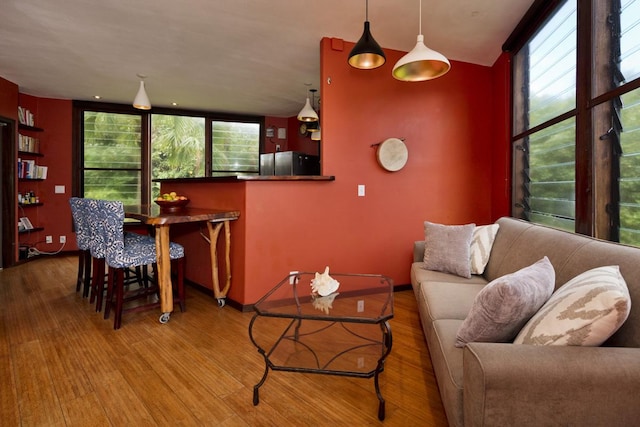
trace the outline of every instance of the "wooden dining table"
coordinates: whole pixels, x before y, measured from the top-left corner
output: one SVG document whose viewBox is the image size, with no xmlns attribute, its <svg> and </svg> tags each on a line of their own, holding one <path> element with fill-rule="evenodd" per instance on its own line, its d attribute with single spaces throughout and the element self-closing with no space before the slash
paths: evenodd
<svg viewBox="0 0 640 427">
<path fill-rule="evenodd" d="M 160 322 L 165 323 L 170 319 L 170 315 L 173 310 L 173 299 L 169 245 L 170 241 L 169 235 L 170 225 L 177 224 L 199 222 L 206 222 L 209 234 L 209 240 L 212 271 L 213 291 L 220 307 L 224 306 L 227 293 L 230 287 L 231 281 L 230 249 L 231 241 L 230 227 L 229 222 L 238 219 L 240 215 L 240 211 L 190 207 L 186 206 L 173 210 L 163 209 L 155 204 L 150 205 L 124 205 L 125 217 L 140 220 L 155 229 L 155 238 L 157 262 L 157 279 L 160 295 L 161 311 Z M 219 271 L 217 258 L 217 243 L 220 232 L 224 227 L 225 234 L 225 247 L 226 279 L 224 287 L 220 289 Z"/>
</svg>

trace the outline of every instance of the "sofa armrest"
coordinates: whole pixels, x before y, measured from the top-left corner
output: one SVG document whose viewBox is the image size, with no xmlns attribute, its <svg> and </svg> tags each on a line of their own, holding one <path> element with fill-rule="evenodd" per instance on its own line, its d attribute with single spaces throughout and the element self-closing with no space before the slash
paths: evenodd
<svg viewBox="0 0 640 427">
<path fill-rule="evenodd" d="M 471 343 L 465 347 L 463 358 L 464 386 L 464 426 L 518 425 L 523 426 L 560 425 L 635 425 L 640 418 L 640 348 L 540 346 L 484 343 Z"/>
</svg>

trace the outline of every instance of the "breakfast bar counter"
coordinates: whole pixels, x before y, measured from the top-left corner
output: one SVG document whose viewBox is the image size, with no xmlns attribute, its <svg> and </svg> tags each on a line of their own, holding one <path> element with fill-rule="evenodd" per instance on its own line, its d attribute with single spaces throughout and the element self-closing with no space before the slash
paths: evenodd
<svg viewBox="0 0 640 427">
<path fill-rule="evenodd" d="M 164 323 L 169 320 L 170 314 L 173 310 L 173 300 L 171 280 L 171 272 L 169 250 L 169 235 L 170 225 L 200 222 L 206 222 L 209 233 L 210 253 L 212 272 L 212 280 L 214 287 L 214 293 L 219 305 L 223 306 L 231 281 L 230 252 L 230 234 L 229 221 L 236 220 L 240 215 L 240 211 L 203 208 L 197 208 L 186 206 L 179 209 L 168 211 L 155 204 L 149 205 L 125 206 L 125 212 L 127 217 L 139 220 L 155 228 L 155 234 L 158 277 L 158 285 L 160 289 L 161 311 L 160 321 Z M 217 242 L 219 233 L 223 225 L 225 230 L 225 255 L 227 276 L 224 288 L 220 290 L 218 273 L 217 250 Z"/>
</svg>

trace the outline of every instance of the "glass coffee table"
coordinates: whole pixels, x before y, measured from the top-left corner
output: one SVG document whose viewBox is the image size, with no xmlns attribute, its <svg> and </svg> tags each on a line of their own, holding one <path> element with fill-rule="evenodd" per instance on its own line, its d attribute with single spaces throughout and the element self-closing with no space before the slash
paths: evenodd
<svg viewBox="0 0 640 427">
<path fill-rule="evenodd" d="M 390 278 L 380 275 L 358 274 L 330 274 L 341 284 L 335 293 L 325 296 L 314 294 L 311 289 L 311 281 L 316 273 L 301 272 L 287 276 L 254 305 L 255 314 L 249 325 L 249 337 L 265 360 L 265 372 L 254 388 L 253 404 L 259 404 L 259 389 L 264 383 L 270 370 L 294 372 L 313 373 L 374 379 L 375 390 L 379 401 L 378 418 L 382 421 L 385 417 L 385 402 L 380 391 L 378 376 L 384 369 L 384 363 L 392 348 L 392 333 L 388 322 L 393 316 L 393 283 Z"/>
</svg>

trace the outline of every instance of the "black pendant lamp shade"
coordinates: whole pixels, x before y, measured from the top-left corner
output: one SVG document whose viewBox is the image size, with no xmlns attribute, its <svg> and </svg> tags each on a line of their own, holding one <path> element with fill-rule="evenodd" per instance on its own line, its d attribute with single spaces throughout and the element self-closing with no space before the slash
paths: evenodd
<svg viewBox="0 0 640 427">
<path fill-rule="evenodd" d="M 383 65 L 386 61 L 386 57 L 382 49 L 373 37 L 370 31 L 370 24 L 368 20 L 368 0 L 367 3 L 366 19 L 364 23 L 364 29 L 363 34 L 350 53 L 348 61 L 351 66 L 360 69 L 374 69 Z"/>
</svg>

